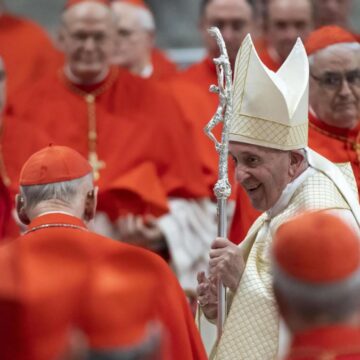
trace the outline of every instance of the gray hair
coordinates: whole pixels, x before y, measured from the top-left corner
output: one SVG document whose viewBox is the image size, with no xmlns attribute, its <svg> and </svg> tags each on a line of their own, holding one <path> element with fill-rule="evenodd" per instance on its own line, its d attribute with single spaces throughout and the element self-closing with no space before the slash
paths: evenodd
<svg viewBox="0 0 360 360">
<path fill-rule="evenodd" d="M 93 183 L 93 175 L 90 173 L 83 177 L 74 180 L 40 185 L 20 186 L 20 192 L 24 199 L 26 208 L 31 209 L 33 208 L 43 201 L 54 200 L 60 201 L 67 204 L 71 204 L 75 203 L 81 193 L 79 190 L 84 183 Z"/>
<path fill-rule="evenodd" d="M 346 319 L 360 309 L 360 268 L 344 280 L 327 284 L 318 284 L 303 282 L 287 274 L 275 264 L 273 264 L 273 271 L 274 279 L 273 281 L 274 289 L 278 292 L 288 308 L 302 318 L 306 322 L 311 323 L 320 318 L 330 323 L 335 323 Z"/>
<path fill-rule="evenodd" d="M 152 13 L 149 9 L 141 7 L 136 5 L 125 3 L 114 3 L 113 7 L 114 6 L 120 6 L 124 8 L 132 9 L 135 13 L 140 25 L 143 30 L 148 31 L 154 31 L 156 30 L 156 26 L 153 14 Z"/>
<path fill-rule="evenodd" d="M 356 42 L 351 42 L 347 43 L 340 43 L 331 45 L 324 48 L 308 56 L 309 63 L 310 67 L 314 65 L 315 61 L 316 55 L 321 52 L 323 54 L 334 50 L 339 49 L 358 51 L 360 50 L 360 44 Z"/>
<path fill-rule="evenodd" d="M 153 15 L 149 10 L 142 8 L 138 8 L 137 10 L 140 23 L 143 29 L 147 31 L 155 31 L 156 27 L 155 22 Z"/>
</svg>

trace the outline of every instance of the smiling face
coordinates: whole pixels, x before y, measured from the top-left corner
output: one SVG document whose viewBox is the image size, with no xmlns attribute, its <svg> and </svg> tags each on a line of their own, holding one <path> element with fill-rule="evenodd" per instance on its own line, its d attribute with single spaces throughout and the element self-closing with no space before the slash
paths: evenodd
<svg viewBox="0 0 360 360">
<path fill-rule="evenodd" d="M 286 186 L 294 178 L 298 164 L 294 163 L 293 154 L 289 151 L 287 152 L 248 144 L 231 142 L 229 145 L 229 151 L 236 164 L 236 168 L 235 172 L 237 181 L 244 189 L 248 195 L 254 208 L 260 211 L 267 211 L 277 202 Z"/>
<path fill-rule="evenodd" d="M 310 92 L 310 105 L 318 117 L 323 121 L 332 126 L 343 128 L 353 128 L 357 125 L 360 118 L 360 81 L 354 81 L 352 84 L 343 78 L 340 86 L 330 86 L 324 81 L 335 74 L 340 74 L 340 76 L 351 73 L 360 69 L 360 49 L 351 49 L 347 46 L 336 45 L 329 48 L 325 49 L 314 54 L 311 63 Z"/>
<path fill-rule="evenodd" d="M 63 19 L 63 25 L 60 34 L 60 44 L 66 56 L 68 65 L 73 75 L 79 79 L 82 83 L 91 83 L 96 82 L 98 78 L 108 71 L 114 43 L 114 22 L 112 18 L 110 9 L 104 5 L 93 2 L 84 3 L 74 6 L 65 12 Z"/>
</svg>

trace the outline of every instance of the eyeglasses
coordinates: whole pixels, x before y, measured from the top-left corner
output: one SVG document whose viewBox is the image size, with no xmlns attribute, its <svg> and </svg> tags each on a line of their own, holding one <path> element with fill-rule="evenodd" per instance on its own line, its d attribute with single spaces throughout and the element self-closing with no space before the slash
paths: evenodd
<svg viewBox="0 0 360 360">
<path fill-rule="evenodd" d="M 336 72 L 327 72 L 321 76 L 316 76 L 310 73 L 310 76 L 315 80 L 319 82 L 320 86 L 332 90 L 338 90 L 342 85 L 345 79 L 349 86 L 356 87 L 360 87 L 360 69 L 355 70 L 349 71 L 344 73 Z"/>
</svg>

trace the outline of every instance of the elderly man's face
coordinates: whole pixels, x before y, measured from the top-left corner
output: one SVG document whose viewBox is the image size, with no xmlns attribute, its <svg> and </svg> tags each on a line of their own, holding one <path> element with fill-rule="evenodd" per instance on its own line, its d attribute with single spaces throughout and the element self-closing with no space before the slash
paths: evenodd
<svg viewBox="0 0 360 360">
<path fill-rule="evenodd" d="M 114 32 L 114 24 L 111 15 L 110 10 L 99 4 L 93 4 L 85 3 L 74 6 L 74 9 L 69 9 L 64 21 L 60 36 L 61 46 L 67 58 L 67 62 L 73 74 L 79 79 L 85 83 L 94 81 L 99 76 L 108 70 L 111 57 L 113 52 Z"/>
<path fill-rule="evenodd" d="M 348 21 L 348 18 L 350 14 L 351 4 L 351 0 L 314 0 L 315 11 L 316 19 L 317 26 L 333 25 L 346 26 Z"/>
<path fill-rule="evenodd" d="M 215 57 L 218 53 L 218 47 L 214 39 L 207 32 L 208 28 L 215 26 L 219 28 L 226 44 L 228 53 L 231 63 L 235 63 L 236 56 L 242 41 L 247 34 L 251 32 L 252 28 L 253 14 L 251 6 L 247 2 L 246 0 L 213 0 L 206 6 L 201 23 L 201 28 L 205 44 L 210 56 Z"/>
<path fill-rule="evenodd" d="M 131 68 L 137 65 L 142 66 L 148 62 L 154 43 L 154 36 L 152 32 L 148 31 L 143 28 L 138 14 L 139 10 L 132 6 L 125 4 L 115 2 L 113 5 L 113 10 L 117 17 L 116 30 L 115 54 L 113 60 L 115 64 L 126 67 Z"/>
<path fill-rule="evenodd" d="M 282 61 L 286 59 L 299 36 L 303 40 L 305 40 L 311 31 L 313 26 L 312 17 L 312 9 L 310 0 L 271 0 L 268 6 L 267 31 L 266 33 L 269 44 L 273 46 Z"/>
<path fill-rule="evenodd" d="M 310 105 L 319 118 L 330 125 L 343 128 L 353 128 L 357 125 L 360 118 L 360 50 L 354 50 L 337 45 L 332 48 L 326 49 L 313 55 L 313 62 L 310 70 L 311 74 L 310 79 Z"/>
<path fill-rule="evenodd" d="M 229 151 L 236 164 L 236 180 L 244 189 L 248 195 L 254 208 L 260 211 L 266 211 L 276 204 L 287 184 L 291 181 L 293 175 L 293 171 L 291 163 L 291 153 L 248 144 L 231 142 L 229 145 Z"/>
</svg>

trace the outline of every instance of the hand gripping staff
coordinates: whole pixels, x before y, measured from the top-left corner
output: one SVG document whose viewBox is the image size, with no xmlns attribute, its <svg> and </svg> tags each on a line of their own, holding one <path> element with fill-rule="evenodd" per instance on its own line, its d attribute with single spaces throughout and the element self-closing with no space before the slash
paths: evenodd
<svg viewBox="0 0 360 360">
<path fill-rule="evenodd" d="M 230 124 L 232 117 L 233 108 L 232 95 L 232 71 L 225 44 L 221 34 L 218 28 L 213 27 L 208 30 L 210 34 L 215 38 L 220 49 L 220 57 L 213 59 L 216 66 L 218 85 L 210 85 L 210 91 L 219 95 L 219 104 L 215 114 L 207 125 L 204 130 L 206 134 L 215 144 L 215 148 L 219 155 L 219 166 L 218 164 L 219 173 L 218 180 L 214 188 L 214 193 L 217 199 L 218 229 L 218 237 L 227 238 L 227 212 L 226 210 L 227 200 L 231 193 L 231 187 L 228 178 L 228 158 L 229 136 Z M 226 315 L 226 290 L 220 280 L 218 282 L 218 296 L 217 339 L 219 342 L 222 333 Z M 221 142 L 218 141 L 211 130 L 220 123 L 223 123 Z"/>
</svg>

